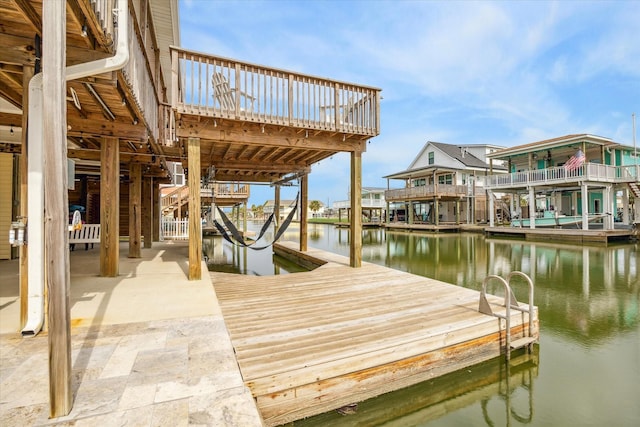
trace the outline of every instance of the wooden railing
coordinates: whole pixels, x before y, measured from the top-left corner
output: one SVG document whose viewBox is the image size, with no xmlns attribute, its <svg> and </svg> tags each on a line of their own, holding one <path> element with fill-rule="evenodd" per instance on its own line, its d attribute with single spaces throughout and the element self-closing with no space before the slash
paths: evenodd
<svg viewBox="0 0 640 427">
<path fill-rule="evenodd" d="M 169 193 L 162 196 L 161 201 L 161 207 L 163 212 L 168 213 L 164 210 L 173 211 L 178 208 L 178 207 L 188 203 L 189 188 L 186 186 L 177 187 L 177 188 Z"/>
<path fill-rule="evenodd" d="M 280 125 L 312 130 L 323 130 L 368 136 L 379 135 L 379 117 L 380 89 L 335 81 L 247 63 L 172 47 L 172 58 L 173 92 L 172 107 L 182 113 L 268 124 Z"/>
<path fill-rule="evenodd" d="M 233 198 L 242 199 L 248 199 L 250 194 L 250 185 L 242 183 L 225 182 L 227 183 L 216 183 L 210 188 L 205 187 L 201 188 L 201 197 L 206 197 L 225 198 L 229 199 Z"/>
<path fill-rule="evenodd" d="M 389 201 L 395 201 L 414 200 L 422 198 L 430 198 L 440 196 L 459 197 L 470 196 L 474 195 L 473 188 L 465 185 L 439 184 L 435 185 L 432 184 L 428 185 L 414 187 L 398 189 L 386 190 L 385 193 L 385 199 Z M 480 194 L 485 190 L 481 187 L 476 186 L 475 194 Z"/>
<path fill-rule="evenodd" d="M 361 198 L 361 208 L 386 208 L 386 201 L 383 199 L 369 199 Z M 345 200 L 333 202 L 332 207 L 335 209 L 341 209 L 350 208 L 351 204 L 351 200 Z"/>
<path fill-rule="evenodd" d="M 622 183 L 637 180 L 637 169 L 633 166 L 612 166 L 593 163 L 588 163 L 571 170 L 567 170 L 564 166 L 503 174 L 487 176 L 485 180 L 485 184 L 488 189 L 492 189 L 514 187 L 524 187 L 532 185 L 567 183 L 577 183 L 583 181 L 605 182 L 614 183 L 618 182 Z"/>
</svg>

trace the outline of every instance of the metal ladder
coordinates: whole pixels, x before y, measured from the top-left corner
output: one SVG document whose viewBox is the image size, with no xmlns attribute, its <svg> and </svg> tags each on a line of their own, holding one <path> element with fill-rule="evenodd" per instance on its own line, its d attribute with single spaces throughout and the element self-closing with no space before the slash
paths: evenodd
<svg viewBox="0 0 640 427">
<path fill-rule="evenodd" d="M 533 283 L 529 276 L 519 271 L 514 271 L 509 273 L 506 279 L 496 275 L 489 275 L 483 281 L 479 304 L 479 312 L 485 314 L 500 318 L 505 320 L 505 351 L 506 359 L 510 360 L 511 351 L 524 347 L 529 347 L 538 340 L 533 335 L 533 306 L 534 288 Z M 500 314 L 493 311 L 486 297 L 486 292 L 487 284 L 492 280 L 496 280 L 503 285 L 505 290 L 504 307 L 507 309 L 505 315 Z M 529 317 L 528 333 L 523 337 L 511 342 L 511 309 L 528 313 Z M 528 302 L 527 306 L 520 306 L 513 293 L 510 285 L 511 279 L 517 276 L 524 278 L 529 286 Z"/>
</svg>

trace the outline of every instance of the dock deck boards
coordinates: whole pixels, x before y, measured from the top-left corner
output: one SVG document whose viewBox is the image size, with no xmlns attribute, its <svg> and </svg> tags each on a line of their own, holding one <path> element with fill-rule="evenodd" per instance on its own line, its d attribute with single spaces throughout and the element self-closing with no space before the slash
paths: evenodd
<svg viewBox="0 0 640 427">
<path fill-rule="evenodd" d="M 479 292 L 461 287 L 368 263 L 359 268 L 348 267 L 348 258 L 311 248 L 306 254 L 328 262 L 313 271 L 266 277 L 212 273 L 214 286 L 236 353 L 245 384 L 251 389 L 267 425 L 276 425 L 330 410 L 453 371 L 500 355 L 500 334 L 498 318 L 478 313 Z M 523 323 L 529 322 L 518 312 L 512 316 L 512 336 L 522 336 Z M 499 313 L 503 297 L 489 297 Z"/>
</svg>

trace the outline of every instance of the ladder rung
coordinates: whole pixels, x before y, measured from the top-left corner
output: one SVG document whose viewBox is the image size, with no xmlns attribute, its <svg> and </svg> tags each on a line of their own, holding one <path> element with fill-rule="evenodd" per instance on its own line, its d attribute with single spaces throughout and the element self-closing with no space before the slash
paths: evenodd
<svg viewBox="0 0 640 427">
<path fill-rule="evenodd" d="M 537 341 L 538 340 L 534 337 L 524 337 L 513 341 L 510 343 L 510 347 L 512 350 L 524 347 L 533 343 Z"/>
</svg>

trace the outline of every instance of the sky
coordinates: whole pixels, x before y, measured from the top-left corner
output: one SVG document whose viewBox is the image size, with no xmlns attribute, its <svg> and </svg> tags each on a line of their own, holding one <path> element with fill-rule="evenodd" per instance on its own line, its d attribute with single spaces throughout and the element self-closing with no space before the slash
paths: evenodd
<svg viewBox="0 0 640 427">
<path fill-rule="evenodd" d="M 640 0 L 586 1 L 446 1 L 254 0 L 179 0 L 181 47 L 258 64 L 382 89 L 380 135 L 371 139 L 362 158 L 362 186 L 388 188 L 384 176 L 406 170 L 427 141 L 455 144 L 493 144 L 508 147 L 576 133 L 586 133 L 609 138 L 632 147 L 634 138 L 632 113 L 640 114 Z M 326 205 L 349 199 L 350 153 L 340 153 L 313 166 L 309 179 L 309 200 L 318 200 Z M 249 207 L 274 199 L 273 187 L 252 185 Z M 298 187 L 282 188 L 281 199 L 295 199 Z M 390 181 L 391 188 L 400 188 L 401 181 Z"/>
</svg>

